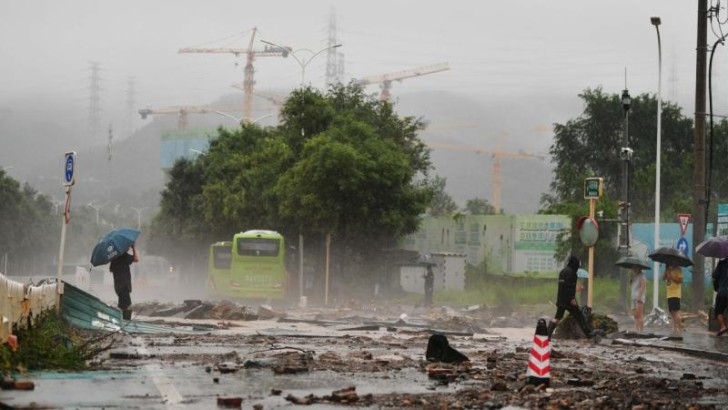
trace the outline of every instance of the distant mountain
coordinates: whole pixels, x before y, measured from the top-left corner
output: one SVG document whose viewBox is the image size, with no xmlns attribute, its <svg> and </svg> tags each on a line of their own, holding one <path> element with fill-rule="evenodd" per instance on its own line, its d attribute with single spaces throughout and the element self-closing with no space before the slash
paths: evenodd
<svg viewBox="0 0 728 410">
<path fill-rule="evenodd" d="M 0 109 L 0 134 L 4 147 L 0 154 L 0 166 L 13 167 L 8 172 L 14 178 L 30 183 L 35 189 L 59 199 L 64 195 L 61 183 L 63 152 L 71 150 L 78 151 L 77 183 L 73 190 L 75 204 L 118 204 L 122 206 L 156 208 L 165 177 L 160 165 L 160 138 L 164 131 L 178 129 L 178 115 L 150 116 L 143 127 L 130 136 L 113 135 L 111 161 L 108 155 L 108 124 L 98 136 L 88 137 L 83 120 L 63 121 L 68 115 L 39 117 L 33 109 Z M 421 136 L 425 142 L 472 146 L 486 150 L 514 153 L 531 153 L 545 156 L 551 141 L 550 121 L 539 119 L 536 108 L 525 109 L 519 102 L 488 104 L 447 92 L 425 92 L 395 96 L 395 108 L 400 114 L 420 117 L 429 124 Z M 447 178 L 447 192 L 463 207 L 466 200 L 478 197 L 492 201 L 493 168 L 495 159 L 492 154 L 435 148 L 432 155 L 436 174 Z M 531 213 L 537 211 L 540 194 L 547 191 L 552 175 L 549 160 L 502 158 L 501 163 L 501 205 L 507 213 Z M 187 127 L 214 129 L 221 125 L 232 126 L 232 119 L 213 114 L 189 114 Z M 268 99 L 256 98 L 254 105 L 261 108 L 253 114 L 257 118 L 274 111 Z M 242 106 L 241 97 L 237 95 L 225 95 L 212 106 Z M 269 125 L 276 121 L 273 117 L 260 122 Z M 58 107 L 58 112 L 69 111 L 68 107 Z M 531 105 L 539 103 L 529 99 Z"/>
</svg>

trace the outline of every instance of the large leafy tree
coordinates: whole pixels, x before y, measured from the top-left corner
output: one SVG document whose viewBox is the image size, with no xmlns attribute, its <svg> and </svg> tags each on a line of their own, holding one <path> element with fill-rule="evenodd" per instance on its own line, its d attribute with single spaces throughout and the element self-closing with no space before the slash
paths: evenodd
<svg viewBox="0 0 728 410">
<path fill-rule="evenodd" d="M 40 194 L 28 185 L 23 186 L 0 169 L 0 233 L 0 261 L 4 262 L 7 256 L 9 271 L 29 273 L 42 272 L 50 265 L 54 263 L 57 252 L 57 241 L 61 221 L 55 217 L 52 204 L 49 198 Z M 0 273 L 5 268 L 4 263 L 0 268 Z"/>
<path fill-rule="evenodd" d="M 585 90 L 580 96 L 584 103 L 584 113 L 562 124 L 554 124 L 554 141 L 549 151 L 555 166 L 551 192 L 542 197 L 542 213 L 554 213 L 571 215 L 574 221 L 588 213 L 588 202 L 582 197 L 585 177 L 604 177 L 605 196 L 597 202 L 597 209 L 603 212 L 602 220 L 616 220 L 619 216 L 618 203 L 622 197 L 623 160 L 620 156 L 624 125 L 624 113 L 619 94 L 607 94 L 598 88 Z M 663 105 L 661 151 L 661 217 L 664 221 L 671 220 L 677 212 L 690 212 L 692 167 L 692 121 L 681 113 L 681 108 L 667 101 Z M 654 96 L 643 94 L 633 98 L 629 115 L 629 146 L 633 151 L 630 169 L 629 198 L 633 222 L 652 222 L 654 218 L 657 101 Z M 600 239 L 596 247 L 597 273 L 614 271 L 612 263 L 618 256 L 613 241 L 617 233 L 617 225 L 613 222 L 603 222 L 600 226 Z M 558 257 L 563 258 L 570 252 L 586 257 L 586 250 L 580 243 L 574 225 L 569 241 L 562 242 L 558 250 Z"/>
<path fill-rule="evenodd" d="M 188 255 L 193 253 L 190 248 L 206 249 L 204 241 L 228 239 L 236 231 L 254 228 L 276 229 L 289 236 L 302 234 L 308 238 L 306 248 L 322 256 L 319 248 L 325 237 L 331 235 L 341 271 L 355 272 L 350 267 L 373 259 L 373 252 L 395 245 L 400 237 L 415 230 L 433 195 L 434 187 L 427 174 L 431 167 L 428 148 L 416 135 L 423 125 L 412 117 L 398 117 L 390 103 L 365 95 L 360 87 L 353 85 L 336 85 L 325 94 L 310 88 L 296 90 L 290 95 L 281 111 L 279 127 L 262 129 L 252 124 L 235 131 L 220 130 L 217 138 L 211 142 L 209 152 L 193 161 L 179 160 L 170 172 L 170 180 L 162 196 L 161 210 L 153 225 L 154 235 L 167 241 L 169 249 Z"/>
</svg>

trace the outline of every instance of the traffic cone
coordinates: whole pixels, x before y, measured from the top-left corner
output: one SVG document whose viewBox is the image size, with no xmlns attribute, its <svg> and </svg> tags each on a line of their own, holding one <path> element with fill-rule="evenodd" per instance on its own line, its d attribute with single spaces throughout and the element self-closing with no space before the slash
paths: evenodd
<svg viewBox="0 0 728 410">
<path fill-rule="evenodd" d="M 549 362 L 550 354 L 550 344 L 546 321 L 545 319 L 540 319 L 538 322 L 531 351 L 529 357 L 529 363 L 527 373 L 528 378 L 527 381 L 528 384 L 549 386 L 550 378 L 550 366 Z"/>
</svg>

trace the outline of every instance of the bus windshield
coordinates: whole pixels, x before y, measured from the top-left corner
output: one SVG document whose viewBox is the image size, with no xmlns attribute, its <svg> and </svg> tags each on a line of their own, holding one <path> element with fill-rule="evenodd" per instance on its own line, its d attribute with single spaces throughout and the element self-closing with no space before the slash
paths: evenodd
<svg viewBox="0 0 728 410">
<path fill-rule="evenodd" d="M 278 256 L 280 244 L 280 240 L 276 239 L 254 238 L 240 238 L 237 243 L 238 244 L 237 249 L 238 254 L 242 256 Z"/>
</svg>

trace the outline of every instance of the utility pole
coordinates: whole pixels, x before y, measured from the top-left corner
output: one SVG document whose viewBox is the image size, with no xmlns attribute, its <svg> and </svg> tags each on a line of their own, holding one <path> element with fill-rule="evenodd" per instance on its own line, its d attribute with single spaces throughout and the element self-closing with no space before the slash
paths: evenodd
<svg viewBox="0 0 728 410">
<path fill-rule="evenodd" d="M 327 87 L 333 84 L 340 83 L 344 73 L 344 63 L 343 54 L 338 51 L 335 45 L 340 43 L 337 40 L 337 34 L 336 11 L 333 5 L 330 9 L 330 13 L 328 29 L 328 37 L 327 42 L 328 48 L 327 52 L 326 75 L 326 83 Z"/>
<path fill-rule="evenodd" d="M 628 130 L 628 124 L 629 112 L 631 105 L 631 99 L 626 86 L 626 77 L 625 79 L 625 88 L 622 93 L 621 99 L 622 107 L 624 111 L 624 125 L 622 140 L 622 146 L 620 150 L 620 157 L 623 161 L 622 178 L 622 199 L 620 202 L 620 227 L 619 252 L 621 257 L 629 256 L 630 243 L 629 238 L 630 203 L 629 188 L 629 169 L 632 156 L 632 150 L 629 146 Z M 620 306 L 627 307 L 627 300 L 626 296 L 627 288 L 627 269 L 620 268 Z"/>
<path fill-rule="evenodd" d="M 706 227 L 706 213 L 705 138 L 706 92 L 706 64 L 708 47 L 707 42 L 707 21 L 708 15 L 707 0 L 698 0 L 698 10 L 696 60 L 695 118 L 694 139 L 693 200 L 692 208 L 693 228 L 692 248 L 704 240 Z M 703 297 L 704 293 L 704 258 L 693 251 L 692 259 L 694 263 L 692 273 L 693 299 L 692 308 L 694 312 L 704 309 Z"/>
<path fill-rule="evenodd" d="M 101 128 L 100 111 L 101 111 L 100 104 L 101 84 L 100 72 L 101 70 L 99 62 L 91 62 L 91 70 L 89 94 L 88 119 L 88 131 L 91 138 L 97 138 Z"/>
</svg>

